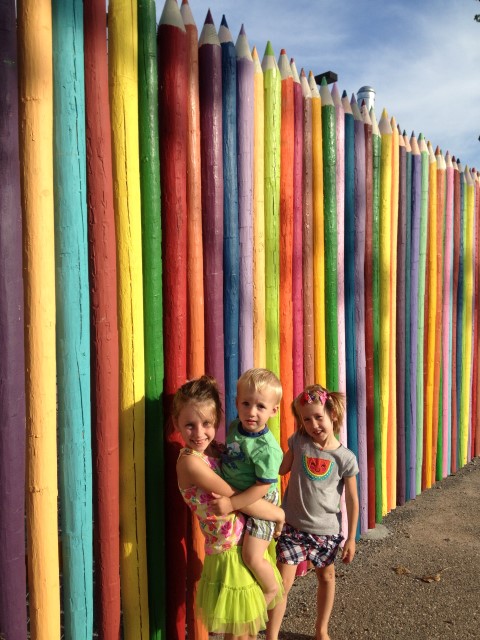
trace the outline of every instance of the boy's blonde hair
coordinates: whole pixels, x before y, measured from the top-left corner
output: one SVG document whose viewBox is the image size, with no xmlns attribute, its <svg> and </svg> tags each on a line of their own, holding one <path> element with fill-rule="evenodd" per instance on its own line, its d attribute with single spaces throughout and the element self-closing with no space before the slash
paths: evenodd
<svg viewBox="0 0 480 640">
<path fill-rule="evenodd" d="M 237 393 L 238 395 L 239 388 L 243 386 L 258 391 L 262 391 L 266 389 L 275 394 L 275 404 L 278 405 L 282 397 L 283 392 L 281 383 L 277 376 L 270 370 L 262 368 L 253 368 L 244 372 L 237 381 Z"/>
<path fill-rule="evenodd" d="M 181 411 L 187 404 L 211 404 L 213 408 L 215 419 L 215 428 L 217 428 L 222 418 L 223 414 L 219 388 L 215 379 L 206 375 L 204 375 L 198 378 L 188 381 L 177 390 L 173 397 L 171 415 L 175 424 Z"/>
<path fill-rule="evenodd" d="M 318 384 L 314 384 L 306 387 L 293 401 L 291 406 L 299 431 L 305 434 L 306 432 L 302 417 L 299 411 L 301 405 L 316 403 L 321 403 L 324 407 L 325 411 L 332 421 L 335 435 L 339 435 L 342 424 L 344 419 L 346 407 L 346 400 L 345 393 L 330 391 Z"/>
</svg>

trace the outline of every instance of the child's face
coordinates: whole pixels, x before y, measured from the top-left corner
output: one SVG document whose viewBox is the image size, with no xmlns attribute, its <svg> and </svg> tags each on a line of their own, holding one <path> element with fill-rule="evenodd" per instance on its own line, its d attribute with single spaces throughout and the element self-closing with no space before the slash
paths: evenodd
<svg viewBox="0 0 480 640">
<path fill-rule="evenodd" d="M 312 439 L 316 443 L 323 447 L 327 447 L 335 443 L 336 439 L 334 433 L 334 425 L 329 415 L 324 406 L 319 402 L 310 404 L 300 405 L 297 410 L 303 421 L 304 426 L 307 433 Z"/>
<path fill-rule="evenodd" d="M 190 402 L 182 408 L 175 423 L 177 429 L 184 439 L 186 446 L 198 452 L 203 453 L 214 439 L 216 434 L 215 417 L 215 408 L 213 404 L 208 402 L 204 403 L 196 403 Z"/>
<path fill-rule="evenodd" d="M 236 406 L 238 411 L 238 415 L 244 429 L 249 432 L 254 433 L 261 431 L 265 426 L 269 418 L 276 414 L 278 410 L 278 404 L 276 404 L 276 394 L 268 389 L 257 390 L 241 384 L 237 391 Z"/>
</svg>

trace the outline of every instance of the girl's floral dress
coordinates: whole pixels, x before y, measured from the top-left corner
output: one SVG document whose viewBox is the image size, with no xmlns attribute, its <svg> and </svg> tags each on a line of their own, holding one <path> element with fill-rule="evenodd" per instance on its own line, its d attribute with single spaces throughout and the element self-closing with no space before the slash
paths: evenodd
<svg viewBox="0 0 480 640">
<path fill-rule="evenodd" d="M 212 499 L 212 495 L 197 487 L 193 486 L 187 489 L 180 489 L 183 498 L 191 510 L 197 517 L 205 539 L 205 553 L 209 555 L 221 553 L 238 544 L 242 538 L 245 521 L 243 514 L 235 512 L 224 516 L 218 516 L 209 511 L 209 503 Z M 220 471 L 220 460 L 205 455 L 188 448 L 181 449 L 180 455 L 193 455 L 203 459 L 208 466 L 217 473 Z"/>
<path fill-rule="evenodd" d="M 179 489 L 185 502 L 198 519 L 205 538 L 205 559 L 196 599 L 196 610 L 209 632 L 238 636 L 247 635 L 256 636 L 261 629 L 265 629 L 268 617 L 263 592 L 243 561 L 241 544 L 245 519 L 243 514 L 235 512 L 226 516 L 215 516 L 209 508 L 209 503 L 212 498 L 211 494 L 197 487 L 193 486 L 186 489 Z M 198 456 L 216 473 L 219 469 L 219 460 L 212 458 L 188 448 L 180 450 L 180 456 Z M 280 586 L 282 580 L 267 551 L 265 557 L 272 563 Z M 280 591 L 279 598 L 283 597 Z"/>
</svg>

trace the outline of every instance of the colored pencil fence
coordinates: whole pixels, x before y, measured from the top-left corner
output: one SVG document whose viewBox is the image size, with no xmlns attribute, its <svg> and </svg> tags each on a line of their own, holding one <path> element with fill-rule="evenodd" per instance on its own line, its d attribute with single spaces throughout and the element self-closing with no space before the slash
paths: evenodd
<svg viewBox="0 0 480 640">
<path fill-rule="evenodd" d="M 305 384 L 317 382 L 347 392 L 348 416 L 339 438 L 359 456 L 360 534 L 384 516 L 480 454 L 479 386 L 480 175 L 420 135 L 408 138 L 384 109 L 378 125 L 375 112 L 324 83 L 321 87 L 282 50 L 278 58 L 268 41 L 262 63 L 243 25 L 235 47 L 224 16 L 219 32 L 209 11 L 200 38 L 187 1 L 166 0 L 157 31 L 154 0 L 110 0 L 107 45 L 106 14 L 94 0 L 17 0 L 1 0 L 0 119 L 0 615 L 0 637 L 54 640 L 91 638 L 94 629 L 110 640 L 185 640 L 207 640 L 207 633 L 193 612 L 203 557 L 203 538 L 177 491 L 175 464 L 182 443 L 168 416 L 172 394 L 186 379 L 205 372 L 216 377 L 224 394 L 227 420 L 235 415 L 235 380 L 249 366 L 269 366 L 280 376 L 286 392 L 272 430 L 284 448 L 295 426 L 288 405 Z"/>
</svg>

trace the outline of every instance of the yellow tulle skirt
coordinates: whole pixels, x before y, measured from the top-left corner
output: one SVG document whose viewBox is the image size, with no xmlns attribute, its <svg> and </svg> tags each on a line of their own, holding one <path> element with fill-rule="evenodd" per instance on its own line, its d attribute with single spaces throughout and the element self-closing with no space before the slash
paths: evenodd
<svg viewBox="0 0 480 640">
<path fill-rule="evenodd" d="M 239 636 L 246 634 L 254 636 L 261 630 L 265 629 L 268 617 L 265 601 L 262 590 L 242 561 L 242 546 L 234 546 L 229 550 L 222 553 L 205 556 L 205 560 L 202 575 L 198 586 L 197 601 L 198 612 L 208 631 L 220 634 L 227 633 Z M 267 551 L 264 556 L 272 565 L 280 588 L 276 597 L 269 605 L 269 609 L 273 608 L 283 597 L 283 591 L 282 580 L 273 560 Z"/>
</svg>

